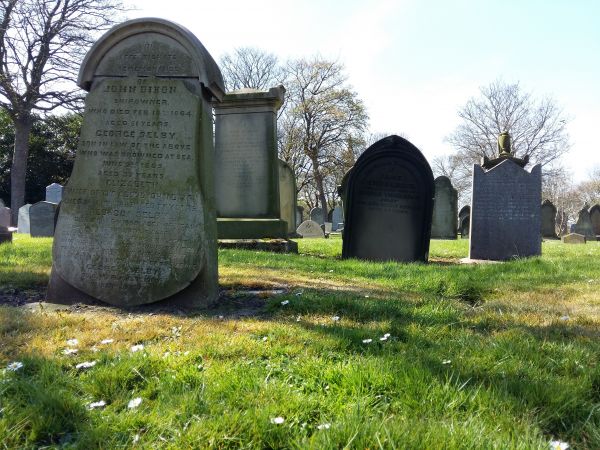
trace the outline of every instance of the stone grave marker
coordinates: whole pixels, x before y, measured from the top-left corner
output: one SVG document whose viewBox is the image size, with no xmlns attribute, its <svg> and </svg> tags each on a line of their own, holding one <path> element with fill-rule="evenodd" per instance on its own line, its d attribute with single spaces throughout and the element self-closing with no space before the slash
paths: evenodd
<svg viewBox="0 0 600 450">
<path fill-rule="evenodd" d="M 12 242 L 13 232 L 8 230 L 8 227 L 0 226 L 0 244 L 6 243 L 10 243 Z"/>
<path fill-rule="evenodd" d="M 558 239 L 558 236 L 556 234 L 556 220 L 557 210 L 553 203 L 549 199 L 545 199 L 541 206 L 541 233 L 543 238 L 548 239 Z"/>
<path fill-rule="evenodd" d="M 220 102 L 215 103 L 215 173 L 218 222 L 218 238 L 223 239 L 239 239 L 284 238 L 288 236 L 287 224 L 280 218 L 279 164 L 277 156 L 277 112 L 283 101 L 285 90 L 282 85 L 266 91 L 251 89 L 244 89 L 227 93 Z"/>
<path fill-rule="evenodd" d="M 311 220 L 320 224 L 320 225 L 324 224 L 325 220 L 325 215 L 322 208 L 317 207 L 310 209 L 310 220 Z"/>
<path fill-rule="evenodd" d="M 7 228 L 11 226 L 11 209 L 7 207 L 3 206 L 0 206 L 0 227 L 5 227 Z"/>
<path fill-rule="evenodd" d="M 287 235 L 294 235 L 297 227 L 296 222 L 297 201 L 295 176 L 292 169 L 285 161 L 279 160 L 279 185 L 280 207 L 281 220 L 285 221 L 287 224 Z"/>
<path fill-rule="evenodd" d="M 324 238 L 324 232 L 320 225 L 316 221 L 308 220 L 301 223 L 297 229 L 297 233 L 304 238 Z"/>
<path fill-rule="evenodd" d="M 18 217 L 17 232 L 26 234 L 30 233 L 30 210 L 31 204 L 27 204 L 19 208 Z"/>
<path fill-rule="evenodd" d="M 564 235 L 561 238 L 562 242 L 566 244 L 585 244 L 586 242 L 586 236 L 581 234 L 575 233 L 572 233 Z"/>
<path fill-rule="evenodd" d="M 578 212 L 578 218 L 573 231 L 575 233 L 584 235 L 588 241 L 592 240 L 596 240 L 596 235 L 594 232 L 593 226 L 590 213 L 588 210 L 587 204 Z"/>
<path fill-rule="evenodd" d="M 44 201 L 40 201 L 30 206 L 29 210 L 30 230 L 31 237 L 51 237 L 55 235 L 55 223 L 58 205 L 55 203 Z"/>
<path fill-rule="evenodd" d="M 589 210 L 590 215 L 590 219 L 592 223 L 592 229 L 597 238 L 600 238 L 600 205 L 596 204 Z"/>
<path fill-rule="evenodd" d="M 431 235 L 431 239 L 457 239 L 457 234 L 456 219 L 458 211 L 458 195 L 457 190 L 453 187 L 449 178 L 445 176 L 441 176 L 434 179 L 435 187 L 435 196 L 433 212 Z"/>
<path fill-rule="evenodd" d="M 54 301 L 82 301 L 93 298 L 118 306 L 130 306 L 151 303 L 165 299 L 178 305 L 203 306 L 216 302 L 218 295 L 216 217 L 214 184 L 212 100 L 223 97 L 224 86 L 218 66 L 199 40 L 185 28 L 164 19 L 134 19 L 114 27 L 97 41 L 85 57 L 79 74 L 78 85 L 87 91 L 84 116 L 74 168 L 64 193 L 53 246 L 53 268 L 47 297 Z M 32 229 L 34 204 L 31 208 L 31 225 Z"/>
<path fill-rule="evenodd" d="M 53 183 L 46 187 L 46 201 L 58 204 L 61 202 L 63 193 L 63 186 L 57 183 Z"/>
<path fill-rule="evenodd" d="M 301 206 L 297 206 L 296 211 L 296 224 L 301 224 L 303 221 L 303 214 L 304 208 Z"/>
<path fill-rule="evenodd" d="M 343 211 L 342 207 L 338 205 L 333 209 L 332 216 L 332 231 L 336 231 L 340 228 L 343 228 L 343 222 L 344 220 L 343 215 Z"/>
<path fill-rule="evenodd" d="M 461 209 L 459 213 L 458 226 L 459 231 L 461 235 L 461 238 L 465 238 L 469 236 L 470 217 L 470 213 L 471 209 L 469 205 L 465 205 Z"/>
<path fill-rule="evenodd" d="M 344 208 L 343 258 L 355 258 L 379 261 L 427 261 L 429 248 L 434 194 L 434 181 L 431 169 L 427 161 L 420 151 L 408 141 L 400 137 L 393 135 L 380 140 L 367 149 L 358 159 L 349 174 L 343 190 Z"/>
</svg>

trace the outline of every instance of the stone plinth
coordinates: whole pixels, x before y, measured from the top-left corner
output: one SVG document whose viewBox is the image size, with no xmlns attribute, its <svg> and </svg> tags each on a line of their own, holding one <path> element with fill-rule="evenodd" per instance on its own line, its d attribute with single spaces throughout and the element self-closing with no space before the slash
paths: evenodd
<svg viewBox="0 0 600 450">
<path fill-rule="evenodd" d="M 431 239 L 457 239 L 457 234 L 456 219 L 458 212 L 458 195 L 457 190 L 453 187 L 449 177 L 441 176 L 435 179 L 435 196 L 432 223 L 431 234 Z"/>
</svg>

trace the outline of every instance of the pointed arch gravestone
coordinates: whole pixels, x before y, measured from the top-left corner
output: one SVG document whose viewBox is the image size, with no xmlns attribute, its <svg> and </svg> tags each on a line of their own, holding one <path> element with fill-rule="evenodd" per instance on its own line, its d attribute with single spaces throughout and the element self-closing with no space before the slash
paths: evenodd
<svg viewBox="0 0 600 450">
<path fill-rule="evenodd" d="M 433 207 L 434 187 L 434 178 L 428 162 L 419 150 L 408 141 L 398 136 L 392 135 L 377 142 L 367 149 L 359 158 L 349 173 L 343 192 L 345 221 L 343 239 L 343 258 L 355 258 L 379 261 L 393 260 L 402 262 L 427 261 L 428 257 Z"/>
<path fill-rule="evenodd" d="M 596 203 L 589 211 L 590 215 L 590 219 L 592 223 L 592 227 L 593 231 L 597 238 L 600 238 L 600 205 Z"/>
<path fill-rule="evenodd" d="M 445 176 L 439 176 L 434 180 L 435 188 L 435 196 L 433 212 L 431 239 L 457 239 L 457 234 L 456 219 L 458 211 L 458 191 L 453 187 L 449 178 Z"/>
<path fill-rule="evenodd" d="M 224 86 L 219 68 L 199 40 L 185 28 L 165 20 L 152 18 L 128 21 L 111 29 L 88 52 L 80 69 L 78 85 L 88 91 L 77 155 L 72 174 L 64 192 L 54 240 L 52 273 L 48 293 L 49 300 L 64 302 L 96 299 L 118 306 L 130 306 L 151 303 L 166 299 L 182 305 L 201 306 L 212 303 L 218 298 L 216 220 L 213 172 L 213 138 L 212 101 L 223 97 Z"/>
<path fill-rule="evenodd" d="M 556 232 L 556 223 L 557 209 L 554 205 L 550 200 L 545 199 L 541 206 L 541 233 L 543 238 L 548 239 L 558 239 Z"/>
</svg>

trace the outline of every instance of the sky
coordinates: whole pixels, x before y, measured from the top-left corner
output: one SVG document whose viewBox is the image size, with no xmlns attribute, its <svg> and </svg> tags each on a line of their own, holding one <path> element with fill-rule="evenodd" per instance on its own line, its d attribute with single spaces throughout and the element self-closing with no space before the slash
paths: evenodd
<svg viewBox="0 0 600 450">
<path fill-rule="evenodd" d="M 551 97 L 563 110 L 569 121 L 568 130 L 572 147 L 562 163 L 572 172 L 574 181 L 584 181 L 594 167 L 600 167 L 600 148 L 597 144 L 597 129 L 600 125 L 600 2 L 593 0 L 420 0 L 345 0 L 341 1 L 315 0 L 225 0 L 208 2 L 189 0 L 125 0 L 135 10 L 128 13 L 128 18 L 159 17 L 177 22 L 193 32 L 216 60 L 239 47 L 255 47 L 277 56 L 281 61 L 317 55 L 340 62 L 345 66 L 349 82 L 366 105 L 371 132 L 401 133 L 420 149 L 430 161 L 436 156 L 452 153 L 453 148 L 444 140 L 460 122 L 457 112 L 470 98 L 479 95 L 479 88 L 497 80 L 518 84 L 535 98 Z"/>
</svg>

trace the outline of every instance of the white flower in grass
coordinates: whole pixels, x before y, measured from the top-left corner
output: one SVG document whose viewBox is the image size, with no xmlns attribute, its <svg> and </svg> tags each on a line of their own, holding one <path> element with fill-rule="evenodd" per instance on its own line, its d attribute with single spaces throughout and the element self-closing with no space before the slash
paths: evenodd
<svg viewBox="0 0 600 450">
<path fill-rule="evenodd" d="M 296 321 L 296 322 L 300 322 L 301 320 L 301 316 L 297 316 Z"/>
<path fill-rule="evenodd" d="M 370 296 L 368 295 L 363 296 L 366 298 L 370 298 Z"/>
<path fill-rule="evenodd" d="M 367 344 L 371 343 L 372 341 L 372 339 L 368 338 L 370 339 L 364 339 L 363 338 L 362 343 Z"/>
<path fill-rule="evenodd" d="M 74 355 L 78 353 L 78 349 L 68 348 L 66 349 L 64 349 L 62 353 L 65 355 Z"/>
<path fill-rule="evenodd" d="M 114 339 L 112 339 L 108 338 L 110 339 L 105 339 L 100 342 L 100 344 L 105 345 L 110 344 L 114 342 Z"/>
<path fill-rule="evenodd" d="M 445 365 L 451 364 L 451 360 L 447 359 L 448 360 L 444 360 L 443 359 L 442 364 Z"/>
<path fill-rule="evenodd" d="M 129 401 L 128 406 L 129 409 L 134 409 L 138 407 L 142 402 L 142 398 L 138 397 Z"/>
<path fill-rule="evenodd" d="M 283 424 L 285 420 L 283 417 L 273 417 L 275 418 L 271 418 L 270 421 L 273 424 Z"/>
<path fill-rule="evenodd" d="M 88 406 L 89 409 L 92 409 L 101 408 L 105 406 L 106 406 L 106 402 L 102 400 L 95 402 L 91 402 Z"/>
<path fill-rule="evenodd" d="M 284 300 L 286 301 L 282 301 L 281 304 L 283 306 L 287 305 L 289 304 L 289 300 Z"/>
<path fill-rule="evenodd" d="M 330 423 L 324 423 L 317 426 L 318 431 L 319 430 L 328 429 L 332 426 L 331 425 Z"/>
<path fill-rule="evenodd" d="M 300 296 L 304 293 L 301 291 L 294 294 L 297 296 Z"/>
<path fill-rule="evenodd" d="M 560 319 L 562 321 L 567 321 L 571 318 L 567 315 L 563 315 L 565 316 L 561 316 Z"/>
<path fill-rule="evenodd" d="M 139 440 L 140 439 L 140 435 L 138 434 L 136 434 L 133 438 L 133 443 L 137 443 Z"/>
<path fill-rule="evenodd" d="M 7 365 L 6 370 L 15 372 L 21 369 L 24 365 L 22 362 L 16 361 Z"/>
<path fill-rule="evenodd" d="M 76 365 L 76 369 L 86 369 L 94 367 L 96 365 L 97 361 L 85 361 L 87 362 L 83 362 Z"/>
<path fill-rule="evenodd" d="M 78 339 L 73 338 L 66 341 L 67 345 L 73 347 L 73 346 L 77 346 L 79 343 Z"/>
<path fill-rule="evenodd" d="M 332 320 L 335 322 L 340 321 L 341 317 L 340 319 L 340 316 L 336 316 L 338 315 L 334 316 L 333 315 Z"/>
<path fill-rule="evenodd" d="M 267 335 L 266 337 L 265 335 L 262 339 L 263 342 L 266 342 L 268 339 Z"/>
<path fill-rule="evenodd" d="M 139 344 L 131 346 L 130 351 L 133 353 L 138 352 L 144 350 L 144 345 L 142 344 Z"/>
<path fill-rule="evenodd" d="M 553 440 L 551 441 L 550 442 L 550 448 L 553 450 L 566 450 L 570 448 L 569 444 L 568 443 L 557 440 Z"/>
</svg>

